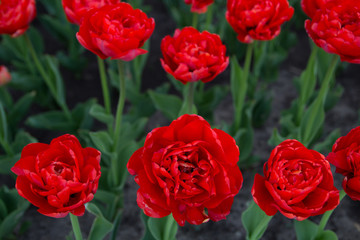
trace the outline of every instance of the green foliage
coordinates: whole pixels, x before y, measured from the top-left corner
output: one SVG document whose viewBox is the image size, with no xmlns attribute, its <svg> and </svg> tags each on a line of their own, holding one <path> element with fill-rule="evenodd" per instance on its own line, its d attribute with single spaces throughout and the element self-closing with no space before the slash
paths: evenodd
<svg viewBox="0 0 360 240">
<path fill-rule="evenodd" d="M 241 217 L 241 220 L 247 234 L 246 239 L 250 240 L 254 240 L 261 239 L 262 236 L 265 232 L 271 219 L 272 219 L 272 216 L 267 216 L 260 208 L 256 203 L 252 201 L 248 207 L 243 213 Z"/>
<path fill-rule="evenodd" d="M 21 219 L 29 205 L 28 201 L 19 196 L 16 189 L 9 190 L 5 185 L 0 188 L 0 239 L 5 239 L 9 238 L 13 235 L 13 231 L 16 226 L 20 223 Z"/>
<path fill-rule="evenodd" d="M 142 240 L 176 240 L 176 234 L 178 229 L 178 225 L 171 214 L 165 217 L 161 218 L 151 218 L 147 216 L 143 213 L 141 213 L 141 217 L 143 222 L 145 226 L 145 232 L 142 238 Z"/>
</svg>

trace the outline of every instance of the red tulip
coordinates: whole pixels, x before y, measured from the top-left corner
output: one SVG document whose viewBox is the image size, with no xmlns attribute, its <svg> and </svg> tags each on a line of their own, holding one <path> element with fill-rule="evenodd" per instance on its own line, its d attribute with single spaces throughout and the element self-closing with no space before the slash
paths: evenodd
<svg viewBox="0 0 360 240">
<path fill-rule="evenodd" d="M 85 210 L 84 204 L 92 200 L 97 189 L 100 176 L 100 152 L 92 148 L 82 148 L 76 137 L 72 135 L 67 134 L 52 140 L 51 144 L 35 143 L 28 144 L 22 151 L 20 160 L 12 167 L 11 171 L 17 175 L 16 184 L 16 188 L 19 194 L 38 208 L 38 212 L 44 215 L 57 218 L 64 217 L 70 212 L 75 215 L 80 216 L 84 214 Z"/>
<path fill-rule="evenodd" d="M 141 48 L 145 42 L 152 34 L 155 26 L 155 22 L 153 18 L 148 18 L 145 13 L 138 9 L 134 10 L 130 4 L 122 2 L 115 5 L 107 5 L 100 8 L 90 10 L 85 16 L 80 26 L 79 31 L 76 36 L 80 44 L 103 59 L 110 57 L 113 59 L 118 59 L 126 61 L 129 61 L 133 59 L 138 55 L 147 53 L 147 51 Z"/>
<path fill-rule="evenodd" d="M 280 144 L 271 152 L 271 156 L 264 165 L 264 176 L 256 174 L 252 192 L 254 200 L 265 213 L 270 216 L 274 215 L 279 211 L 285 216 L 292 219 L 303 220 L 311 216 L 319 215 L 335 208 L 339 203 L 339 191 L 335 188 L 332 174 L 329 162 L 325 160 L 323 155 L 313 150 L 309 150 L 296 140 L 286 140 Z"/>
<path fill-rule="evenodd" d="M 0 0 L 0 34 L 8 34 L 12 36 L 12 37 L 16 37 L 24 33 L 29 27 L 30 22 L 34 19 L 36 15 L 36 11 L 35 0 Z"/>
<path fill-rule="evenodd" d="M 160 218 L 171 214 L 181 227 L 187 222 L 197 225 L 211 220 L 218 221 L 226 218 L 230 211 L 234 197 L 239 191 L 242 185 L 243 179 L 237 163 L 239 159 L 239 151 L 234 139 L 222 130 L 214 129 L 201 117 L 196 115 L 183 115 L 168 126 L 155 129 L 147 135 L 144 146 L 137 150 L 130 159 L 127 166 L 130 173 L 135 176 L 135 180 L 140 187 L 137 194 L 137 204 L 149 217 Z"/>
<path fill-rule="evenodd" d="M 106 5 L 116 4 L 120 2 L 120 0 L 62 0 L 62 4 L 67 18 L 70 22 L 75 24 L 80 25 L 85 14 L 90 10 L 95 8 L 96 9 Z"/>
<path fill-rule="evenodd" d="M 167 36 L 161 41 L 161 49 L 163 56 L 161 60 L 162 65 L 166 72 L 174 76 L 174 78 L 180 81 L 184 84 L 197 81 L 208 82 L 214 79 L 219 74 L 225 70 L 229 63 L 229 57 L 226 56 L 226 48 L 218 35 L 209 33 L 210 32 L 205 31 L 201 33 L 192 27 L 186 27 L 182 30 L 176 29 L 174 36 L 175 37 Z"/>
<path fill-rule="evenodd" d="M 326 158 L 330 163 L 336 166 L 336 172 L 344 175 L 344 179 L 342 184 L 343 188 L 349 197 L 354 200 L 360 201 L 360 127 L 356 127 L 350 131 L 347 135 L 339 138 L 332 147 L 332 151 Z"/>
<path fill-rule="evenodd" d="M 360 8 L 360 2 L 351 0 L 334 0 L 328 2 L 319 10 L 316 13 L 311 20 L 306 20 L 305 25 L 306 31 L 315 43 L 318 46 L 322 48 L 327 52 L 339 55 L 342 61 L 346 61 L 352 63 L 360 64 L 360 14 L 359 16 Z"/>
<path fill-rule="evenodd" d="M 238 35 L 238 40 L 245 43 L 250 43 L 254 40 L 270 40 L 276 37 L 280 32 L 282 24 L 292 18 L 294 10 L 289 4 L 287 0 L 228 0 L 227 5 L 226 19 Z"/>
<path fill-rule="evenodd" d="M 191 4 L 191 10 L 192 12 L 201 13 L 205 13 L 207 11 L 207 7 L 215 2 L 213 1 L 215 0 L 184 0 L 186 4 Z"/>
</svg>

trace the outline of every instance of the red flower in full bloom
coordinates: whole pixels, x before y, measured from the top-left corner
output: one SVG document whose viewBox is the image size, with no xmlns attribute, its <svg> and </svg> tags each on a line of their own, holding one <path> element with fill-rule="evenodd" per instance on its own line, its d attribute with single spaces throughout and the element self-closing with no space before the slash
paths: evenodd
<svg viewBox="0 0 360 240">
<path fill-rule="evenodd" d="M 64 217 L 70 212 L 75 215 L 80 216 L 84 214 L 85 210 L 84 204 L 92 200 L 97 189 L 100 176 L 100 152 L 92 148 L 82 148 L 76 137 L 72 135 L 67 134 L 52 140 L 51 144 L 35 143 L 28 144 L 22 151 L 20 160 L 12 167 L 11 171 L 18 175 L 16 181 L 16 188 L 19 194 L 38 208 L 38 212 L 47 216 L 58 218 Z"/>
<path fill-rule="evenodd" d="M 360 127 L 356 127 L 350 131 L 347 135 L 339 138 L 332 147 L 332 151 L 326 158 L 330 163 L 336 166 L 336 172 L 340 173 L 345 176 L 342 184 L 343 188 L 349 197 L 355 200 L 360 201 Z"/>
<path fill-rule="evenodd" d="M 98 55 L 100 58 L 105 59 L 109 57 L 126 61 L 129 61 L 133 59 L 138 55 L 147 53 L 147 51 L 141 48 L 145 42 L 152 34 L 155 26 L 155 22 L 153 18 L 148 18 L 145 13 L 138 9 L 133 9 L 131 5 L 127 3 L 122 2 L 114 5 L 107 5 L 100 8 L 90 10 L 85 16 L 80 26 L 79 32 L 76 35 L 79 42 L 87 49 Z"/>
<path fill-rule="evenodd" d="M 218 35 L 209 33 L 210 32 L 205 31 L 201 33 L 193 27 L 186 27 L 181 30 L 177 29 L 175 32 L 174 37 L 166 36 L 161 43 L 161 49 L 163 56 L 161 60 L 162 65 L 166 72 L 174 76 L 174 78 L 180 81 L 184 84 L 197 81 L 208 82 L 214 79 L 219 74 L 225 70 L 229 63 L 229 57 L 226 56 L 226 48 Z"/>
<path fill-rule="evenodd" d="M 238 35 L 238 40 L 245 43 L 250 43 L 254 40 L 271 40 L 280 34 L 281 26 L 285 21 L 289 21 L 293 17 L 294 10 L 289 4 L 287 0 L 228 0 L 227 5 L 226 19 Z"/>
<path fill-rule="evenodd" d="M 29 27 L 30 22 L 34 19 L 36 15 L 36 11 L 35 0 L 0 0 L 0 34 L 8 34 L 12 36 L 12 37 L 16 37 L 24 33 Z"/>
<path fill-rule="evenodd" d="M 346 0 L 334 0 L 328 2 L 319 10 L 316 13 L 311 20 L 306 20 L 305 25 L 306 31 L 315 43 L 318 46 L 322 48 L 327 52 L 339 55 L 342 61 L 346 61 L 352 63 L 360 63 L 360 7 L 360 1 Z"/>
<path fill-rule="evenodd" d="M 187 222 L 198 225 L 209 220 L 218 221 L 226 218 L 230 211 L 234 197 L 239 191 L 242 185 L 243 179 L 237 163 L 239 159 L 239 151 L 234 139 L 222 130 L 214 129 L 201 117 L 196 115 L 184 115 L 172 122 L 169 126 L 157 128 L 147 135 L 144 145 L 133 154 L 129 161 L 127 166 L 130 173 L 135 176 L 135 180 L 140 187 L 137 194 L 137 203 L 147 216 L 159 218 L 172 214 L 175 220 L 182 226 Z"/>
<path fill-rule="evenodd" d="M 265 213 L 270 216 L 274 215 L 279 211 L 288 218 L 294 218 L 298 220 L 303 220 L 311 216 L 319 215 L 335 208 L 339 203 L 339 192 L 334 186 L 333 178 L 329 162 L 325 160 L 323 155 L 313 150 L 309 150 L 299 142 L 295 140 L 286 140 L 277 146 L 272 152 L 268 160 L 264 165 L 264 176 L 256 174 L 252 192 L 254 200 Z"/>
<path fill-rule="evenodd" d="M 214 3 L 214 0 L 184 0 L 186 4 L 191 4 L 191 10 L 192 12 L 201 13 L 205 13 L 207 11 L 207 7 L 213 3 Z"/>
<path fill-rule="evenodd" d="M 0 65 L 0 86 L 4 85 L 10 81 L 11 80 L 11 76 L 8 70 L 5 66 Z"/>
<path fill-rule="evenodd" d="M 62 4 L 67 18 L 70 22 L 75 24 L 80 25 L 85 14 L 90 10 L 96 8 L 96 9 L 106 5 L 115 4 L 119 3 L 121 1 L 119 0 L 62 0 Z"/>
</svg>

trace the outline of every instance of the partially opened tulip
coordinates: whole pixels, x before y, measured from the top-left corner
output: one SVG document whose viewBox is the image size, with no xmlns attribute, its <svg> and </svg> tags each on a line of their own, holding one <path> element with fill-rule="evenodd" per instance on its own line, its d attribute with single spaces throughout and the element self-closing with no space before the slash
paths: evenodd
<svg viewBox="0 0 360 240">
<path fill-rule="evenodd" d="M 336 172 L 342 174 L 344 177 L 342 184 L 343 188 L 348 196 L 354 200 L 360 201 L 360 127 L 356 127 L 350 131 L 347 135 L 339 138 L 332 147 L 332 151 L 326 158 L 330 163 L 336 166 Z"/>
<path fill-rule="evenodd" d="M 70 213 L 79 216 L 83 215 L 85 211 L 85 204 L 93 199 L 98 187 L 98 182 L 101 174 L 100 169 L 100 152 L 92 148 L 82 148 L 77 138 L 72 135 L 67 134 L 52 140 L 50 144 L 36 143 L 27 144 L 22 151 L 21 157 L 17 163 L 12 167 L 11 171 L 17 175 L 16 184 L 16 188 L 19 194 L 38 208 L 38 212 L 46 216 L 58 218 L 64 217 Z"/>
<path fill-rule="evenodd" d="M 308 34 L 312 39 L 316 45 L 322 48 L 327 52 L 339 55 L 342 61 L 360 64 L 360 33 L 359 29 L 360 23 L 360 2 L 351 0 L 333 0 L 328 2 L 319 10 L 316 13 L 311 20 L 306 20 L 305 27 Z"/>
<path fill-rule="evenodd" d="M 110 57 L 112 59 L 117 59 L 125 61 L 130 61 L 139 55 L 147 53 L 147 51 L 141 48 L 145 42 L 152 34 L 155 26 L 155 22 L 153 18 L 148 18 L 145 13 L 138 9 L 133 9 L 130 4 L 124 2 L 113 5 L 107 5 L 97 9 L 92 9 L 85 15 L 80 27 L 79 31 L 76 36 L 80 44 L 103 59 Z"/>
<path fill-rule="evenodd" d="M 296 140 L 285 140 L 272 151 L 268 160 L 264 165 L 264 177 L 256 173 L 252 193 L 254 200 L 265 213 L 270 216 L 274 215 L 279 211 L 288 218 L 300 220 L 304 220 L 311 216 L 319 215 L 335 208 L 339 203 L 339 192 L 334 186 L 334 182 L 329 162 L 325 160 L 323 155 L 313 150 L 308 149 Z"/>
<path fill-rule="evenodd" d="M 280 33 L 282 24 L 292 18 L 294 12 L 293 8 L 289 6 L 289 2 L 286 0 L 227 0 L 227 6 L 226 19 L 238 35 L 238 40 L 245 43 L 250 43 L 254 40 L 270 40 L 276 37 Z"/>
<path fill-rule="evenodd" d="M 196 29 L 192 27 L 186 27 L 181 30 L 177 29 L 175 32 L 173 37 L 167 36 L 161 41 L 161 50 L 163 55 L 163 59 L 161 59 L 161 63 L 164 69 L 176 79 L 185 84 L 189 82 L 194 82 L 201 81 L 205 83 L 212 80 L 226 69 L 229 63 L 229 57 L 226 56 L 226 48 L 217 34 L 212 34 L 206 31 L 200 32 Z"/>
<path fill-rule="evenodd" d="M 192 12 L 201 13 L 205 13 L 207 10 L 208 6 L 214 3 L 214 0 L 184 0 L 186 4 L 191 4 L 191 10 Z"/>
<path fill-rule="evenodd" d="M 62 4 L 67 18 L 70 22 L 75 24 L 80 25 L 82 21 L 85 14 L 90 10 L 96 8 L 96 9 L 106 5 L 112 5 L 116 4 L 120 2 L 120 0 L 62 0 Z"/>
<path fill-rule="evenodd" d="M 127 166 L 130 173 L 135 176 L 135 180 L 140 187 L 137 194 L 137 203 L 146 215 L 155 218 L 161 218 L 171 214 L 180 226 L 184 226 L 185 222 L 198 225 L 210 220 L 217 221 L 224 219 L 229 214 L 235 196 L 242 186 L 243 178 L 237 163 L 239 159 L 239 151 L 234 139 L 226 133 L 218 129 L 212 129 L 208 122 L 198 115 L 183 115 L 168 126 L 157 128 L 147 135 L 144 145 L 133 154 L 129 161 Z"/>
<path fill-rule="evenodd" d="M 0 34 L 8 34 L 12 36 L 12 37 L 16 37 L 22 35 L 29 27 L 30 22 L 34 19 L 36 15 L 36 11 L 35 0 L 0 0 Z"/>
</svg>

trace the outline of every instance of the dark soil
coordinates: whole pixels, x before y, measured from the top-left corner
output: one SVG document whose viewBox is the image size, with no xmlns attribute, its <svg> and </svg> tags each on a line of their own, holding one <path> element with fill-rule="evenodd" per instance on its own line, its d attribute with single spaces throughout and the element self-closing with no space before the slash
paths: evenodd
<svg viewBox="0 0 360 240">
<path fill-rule="evenodd" d="M 270 84 L 269 89 L 273 94 L 272 109 L 271 115 L 264 126 L 255 130 L 254 154 L 261 157 L 261 162 L 256 168 L 243 170 L 244 184 L 233 204 L 231 212 L 227 219 L 216 223 L 210 222 L 196 228 L 190 225 L 180 228 L 176 237 L 180 240 L 196 239 L 200 240 L 217 239 L 245 239 L 245 231 L 241 223 L 241 216 L 251 198 L 250 192 L 253 182 L 253 177 L 256 172 L 261 173 L 262 165 L 267 159 L 272 149 L 267 143 L 273 130 L 278 124 L 281 111 L 288 108 L 291 102 L 296 96 L 296 91 L 292 79 L 304 69 L 310 52 L 307 34 L 300 33 L 297 46 L 291 50 L 288 58 L 281 67 L 278 81 Z M 359 66 L 351 64 L 345 72 L 337 77 L 337 81 L 343 86 L 345 90 L 343 95 L 336 107 L 329 112 L 326 117 L 325 132 L 329 132 L 333 129 L 340 128 L 343 135 L 358 124 L 358 111 L 360 107 L 360 83 L 358 77 L 360 70 Z M 161 53 L 160 48 L 160 41 L 166 34 L 172 34 L 176 26 L 160 0 L 149 0 L 144 3 L 152 6 L 150 16 L 154 17 L 157 24 L 151 39 L 151 49 L 149 59 L 143 75 L 143 89 L 153 88 L 166 81 L 166 75 L 160 64 Z M 31 221 L 30 229 L 19 239 L 56 240 L 64 239 L 71 230 L 70 218 L 56 219 L 46 217 L 36 212 L 36 208 L 32 207 L 25 214 L 24 221 Z M 327 229 L 335 230 L 340 240 L 347 240 L 360 239 L 360 202 L 352 201 L 349 197 L 345 197 L 330 219 Z M 95 96 L 101 102 L 100 82 L 98 78 L 96 59 L 92 54 L 88 54 L 90 63 L 85 71 L 82 79 L 73 79 L 64 77 L 68 95 L 67 99 L 71 106 Z M 140 210 L 136 203 L 136 193 L 138 186 L 130 176 L 124 190 L 125 202 L 125 207 L 119 231 L 118 239 L 127 240 L 141 239 L 143 228 L 140 218 Z M 293 221 L 286 218 L 280 214 L 276 214 L 262 239 L 272 239 L 287 240 L 296 238 L 293 226 Z M 216 123 L 232 121 L 232 101 L 229 96 L 221 104 L 216 111 Z M 85 237 L 89 231 L 94 217 L 87 213 L 79 219 Z M 156 113 L 149 122 L 147 131 L 151 131 L 152 127 L 163 125 L 168 122 L 160 113 Z M 229 69 L 213 82 L 215 83 L 224 82 L 228 85 Z M 336 187 L 341 188 L 341 176 L 334 174 Z M 39 140 L 50 139 L 53 136 L 42 136 Z M 314 221 L 320 221 L 317 216 Z"/>
</svg>

